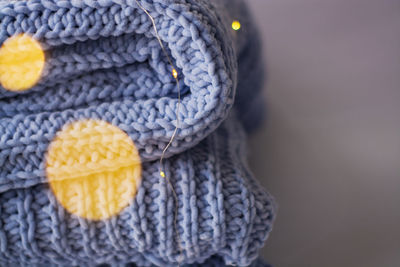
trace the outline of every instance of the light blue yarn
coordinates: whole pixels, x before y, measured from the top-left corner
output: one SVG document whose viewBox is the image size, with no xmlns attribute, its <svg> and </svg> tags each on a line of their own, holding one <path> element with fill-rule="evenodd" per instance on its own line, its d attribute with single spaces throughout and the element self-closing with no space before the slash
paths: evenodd
<svg viewBox="0 0 400 267">
<path fill-rule="evenodd" d="M 180 253 L 173 227 L 174 201 L 170 189 L 164 180 L 160 178 L 158 160 L 163 149 L 174 131 L 176 121 L 177 89 L 169 67 L 156 39 L 149 19 L 137 6 L 135 0 L 48 0 L 0 1 L 0 43 L 17 33 L 30 33 L 42 44 L 46 52 L 46 70 L 40 82 L 32 89 L 22 93 L 9 92 L 0 87 L 0 265 L 47 265 L 52 264 L 89 266 L 104 263 L 113 265 L 134 262 L 139 266 L 176 266 Z M 245 134 L 239 120 L 249 129 L 257 123 L 259 92 L 262 62 L 259 56 L 259 40 L 253 37 L 255 29 L 241 0 L 149 0 L 140 2 L 154 17 L 160 34 L 179 72 L 183 97 L 180 115 L 181 127 L 172 147 L 168 150 L 165 168 L 179 197 L 178 225 L 184 251 L 184 263 L 190 264 L 206 262 L 212 266 L 227 264 L 247 266 L 257 259 L 259 250 L 270 232 L 274 215 L 273 201 L 252 176 L 245 162 Z M 116 125 L 130 136 L 139 150 L 143 165 L 143 182 L 133 203 L 120 214 L 106 221 L 94 222 L 78 218 L 66 212 L 59 204 L 48 187 L 44 169 L 44 156 L 54 135 L 65 123 L 88 118 L 101 119 Z M 243 22 L 243 29 L 237 33 L 230 28 L 233 18 Z M 236 112 L 230 114 L 236 96 Z"/>
<path fill-rule="evenodd" d="M 214 256 L 201 263 L 186 265 L 182 266 L 185 267 L 227 267 L 230 265 L 226 265 L 223 261 L 223 259 L 219 257 Z M 271 267 L 271 266 L 261 259 L 259 258 L 253 262 L 249 267 Z M 138 267 L 137 265 L 133 264 L 123 264 L 125 265 L 121 265 L 121 267 Z M 100 266 L 103 267 L 110 267 L 108 266 Z"/>
<path fill-rule="evenodd" d="M 101 1 L 87 0 L 66 1 L 48 0 L 31 0 L 16 2 L 2 7 L 0 11 L 0 42 L 17 33 L 22 32 L 30 33 L 42 43 L 48 51 L 49 64 L 43 81 L 25 95 L 19 95 L 20 101 L 17 112 L 8 105 L 0 105 L 3 114 L 17 115 L 10 118 L 5 117 L 0 122 L 0 131 L 3 135 L 0 141 L 0 146 L 5 149 L 10 149 L 11 145 L 21 145 L 21 139 L 29 138 L 31 143 L 47 143 L 61 126 L 69 122 L 88 117 L 112 122 L 131 135 L 144 161 L 157 159 L 172 135 L 176 124 L 176 107 L 179 99 L 159 96 L 159 88 L 150 86 L 160 75 L 163 85 L 166 80 L 173 83 L 168 64 L 156 43 L 149 18 L 136 6 L 136 2 L 131 0 L 105 0 Z M 167 43 L 180 74 L 180 78 L 191 91 L 182 98 L 180 124 L 181 128 L 174 145 L 167 153 L 167 157 L 178 153 L 196 144 L 214 130 L 227 115 L 233 101 L 236 84 L 236 58 L 232 42 L 232 31 L 222 23 L 221 17 L 209 1 L 158 0 L 151 3 L 142 2 L 155 19 L 162 39 Z M 148 67 L 153 77 L 147 82 L 138 84 L 154 97 L 126 97 L 114 100 L 107 98 L 107 92 L 113 89 L 122 90 L 129 84 L 131 93 L 139 81 L 135 80 L 135 67 L 124 71 L 118 70 L 119 66 L 129 63 L 141 62 L 145 59 L 149 60 Z M 130 38 L 116 38 L 116 46 L 129 52 L 137 50 L 130 58 L 113 56 L 110 51 L 110 43 L 102 39 L 129 34 Z M 30 128 L 45 124 L 40 135 L 28 135 Z M 10 103 L 10 97 L 16 94 L 1 90 L 0 95 L 1 100 Z M 138 42 L 136 47 L 129 48 L 130 44 L 137 40 L 136 35 L 141 35 L 143 42 Z M 57 98 L 65 104 L 61 111 L 57 102 L 52 104 Z M 96 96 L 88 89 L 93 87 L 99 92 Z M 40 97 L 32 96 L 31 91 L 41 92 Z M 78 41 L 89 41 L 84 45 L 73 45 Z M 70 84 L 78 71 L 77 82 Z M 67 81 L 69 90 L 62 90 Z M 49 89 L 56 94 L 45 95 Z M 99 68 L 104 68 L 99 73 L 93 74 Z M 106 75 L 105 79 L 98 79 L 101 75 Z M 88 48 L 93 54 L 87 55 Z M 57 88 L 63 92 L 57 94 Z M 98 62 L 92 66 L 91 61 Z M 76 96 L 76 91 L 82 92 Z"/>
<path fill-rule="evenodd" d="M 147 266 L 151 263 L 160 266 L 176 266 L 180 253 L 173 226 L 174 200 L 165 179 L 160 179 L 158 161 L 144 163 L 142 184 L 132 204 L 117 216 L 105 221 L 93 222 L 78 218 L 66 212 L 58 203 L 46 184 L 38 182 L 28 188 L 2 190 L 0 194 L 0 209 L 2 221 L 0 228 L 1 260 L 10 261 L 17 260 L 23 263 L 41 263 L 45 261 L 68 265 L 87 265 L 101 263 L 135 262 L 139 266 Z M 177 221 L 184 250 L 185 262 L 190 263 L 202 261 L 215 254 L 220 255 L 227 264 L 247 265 L 257 258 L 258 252 L 271 230 L 274 211 L 273 201 L 252 176 L 245 162 L 245 135 L 241 126 L 233 116 L 226 121 L 212 134 L 195 147 L 170 158 L 165 163 L 166 172 L 178 195 L 180 207 Z"/>
<path fill-rule="evenodd" d="M 188 264 L 183 265 L 182 267 L 228 267 L 233 265 L 226 265 L 221 257 L 216 256 L 212 256 L 203 262 L 200 263 Z M 270 265 L 260 258 L 258 258 L 249 265 L 249 267 L 271 267 L 271 265 Z M 133 263 L 129 263 L 127 264 L 112 264 L 114 265 L 104 264 L 97 266 L 99 267 L 141 267 Z M 51 264 L 49 264 L 44 267 L 55 267 L 58 265 Z M 40 265 L 32 265 L 32 267 L 43 267 L 45 266 L 38 264 Z M 156 265 L 152 265 L 152 267 L 156 267 Z"/>
</svg>

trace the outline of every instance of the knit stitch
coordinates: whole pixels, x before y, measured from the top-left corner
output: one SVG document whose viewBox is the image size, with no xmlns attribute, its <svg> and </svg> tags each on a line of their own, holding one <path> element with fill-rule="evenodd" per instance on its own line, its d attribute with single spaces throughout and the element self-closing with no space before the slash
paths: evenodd
<svg viewBox="0 0 400 267">
<path fill-rule="evenodd" d="M 212 266 L 227 264 L 246 266 L 254 262 L 271 229 L 274 216 L 273 200 L 254 179 L 245 162 L 245 135 L 240 120 L 248 129 L 257 123 L 256 114 L 260 105 L 253 105 L 259 96 L 262 61 L 257 55 L 260 49 L 259 40 L 251 37 L 256 33 L 242 0 L 140 0 L 141 4 L 154 18 L 159 34 L 178 73 L 181 91 L 180 126 L 171 147 L 167 151 L 163 167 L 158 161 L 177 124 L 178 91 L 167 60 L 160 47 L 148 16 L 138 6 L 135 0 L 38 0 L 20 1 L 0 0 L 0 44 L 15 35 L 23 33 L 30 35 L 41 44 L 46 56 L 45 70 L 39 82 L 29 90 L 22 92 L 11 92 L 0 86 L 0 263 L 14 265 L 48 265 L 52 264 L 89 266 L 105 263 L 113 265 L 133 262 L 139 266 L 175 266 L 181 260 L 185 264 L 200 264 L 206 261 Z M 132 140 L 138 150 L 142 164 L 142 181 L 132 202 L 116 216 L 102 220 L 89 220 L 68 212 L 59 202 L 48 184 L 45 159 L 49 146 L 62 128 L 71 123 L 88 119 L 108 122 L 125 132 Z M 159 176 L 162 167 L 179 197 L 176 204 L 168 181 Z M 244 22 L 243 29 L 236 33 L 230 28 L 233 18 Z M 174 220 L 175 205 L 178 205 L 177 229 L 180 239 L 176 236 Z M 236 96 L 236 112 L 230 112 Z M 184 251 L 180 260 L 180 246 Z"/>
<path fill-rule="evenodd" d="M 86 0 L 68 1 L 46 0 L 28 0 L 8 4 L 0 7 L 0 43 L 9 37 L 22 32 L 30 34 L 41 42 L 47 54 L 46 71 L 42 80 L 24 95 L 1 90 L 0 114 L 3 118 L 0 123 L 2 152 L 16 146 L 33 146 L 35 151 L 43 153 L 47 143 L 52 139 L 55 133 L 62 125 L 81 119 L 98 119 L 111 122 L 129 134 L 137 146 L 144 161 L 157 159 L 172 135 L 176 125 L 176 109 L 178 102 L 175 85 L 166 60 L 153 33 L 150 20 L 137 6 L 135 0 L 104 0 L 100 1 Z M 167 151 L 167 157 L 193 146 L 215 129 L 227 115 L 233 102 L 236 85 L 236 58 L 232 42 L 232 32 L 222 23 L 217 11 L 209 1 L 158 0 L 142 4 L 154 17 L 161 38 L 167 43 L 182 82 L 183 95 L 180 116 L 180 130 L 173 146 Z M 30 134 L 32 128 L 41 128 L 41 135 Z"/>
<path fill-rule="evenodd" d="M 159 179 L 159 162 L 148 162 L 143 164 L 143 181 L 132 204 L 116 216 L 104 221 L 92 221 L 83 219 L 68 213 L 60 205 L 44 180 L 34 179 L 20 189 L 13 185 L 3 186 L 0 197 L 0 207 L 2 222 L 0 233 L 1 248 L 0 260 L 10 262 L 17 260 L 23 263 L 44 263 L 48 261 L 59 264 L 74 265 L 87 265 L 98 263 L 134 262 L 140 266 L 147 266 L 151 263 L 160 266 L 174 266 L 178 262 L 180 254 L 174 229 L 173 216 L 175 206 L 173 196 L 165 179 Z M 253 178 L 245 163 L 245 136 L 239 123 L 232 117 L 197 146 L 165 161 L 166 171 L 178 195 L 179 209 L 177 222 L 184 254 L 184 262 L 191 263 L 202 261 L 215 254 L 220 255 L 227 264 L 249 265 L 258 255 L 258 250 L 263 244 L 271 228 L 274 210 L 271 198 Z M 23 172 L 18 180 L 24 180 Z"/>
</svg>

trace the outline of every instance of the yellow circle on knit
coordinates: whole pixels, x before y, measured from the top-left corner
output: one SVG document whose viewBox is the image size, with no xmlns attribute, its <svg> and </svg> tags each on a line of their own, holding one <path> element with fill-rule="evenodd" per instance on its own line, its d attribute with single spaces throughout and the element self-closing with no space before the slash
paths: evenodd
<svg viewBox="0 0 400 267">
<path fill-rule="evenodd" d="M 131 138 L 124 132 L 117 127 L 103 121 L 93 120 L 83 120 L 65 126 L 59 131 L 49 147 L 46 160 L 46 173 L 51 188 L 59 202 L 65 209 L 71 213 L 87 219 L 98 220 L 106 219 L 116 215 L 129 205 L 135 196 L 141 181 L 141 162 L 139 154 Z"/>
<path fill-rule="evenodd" d="M 12 91 L 23 91 L 29 89 L 35 85 L 39 80 L 43 71 L 45 63 L 45 56 L 43 50 L 38 42 L 28 35 L 26 34 L 20 34 L 9 38 L 5 41 L 0 49 L 0 84 L 6 89 Z"/>
</svg>

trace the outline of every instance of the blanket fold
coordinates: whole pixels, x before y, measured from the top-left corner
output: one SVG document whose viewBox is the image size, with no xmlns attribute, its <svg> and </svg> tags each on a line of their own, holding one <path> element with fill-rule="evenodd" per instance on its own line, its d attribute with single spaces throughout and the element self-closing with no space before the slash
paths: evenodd
<svg viewBox="0 0 400 267">
<path fill-rule="evenodd" d="M 29 36 L 39 43 L 45 54 L 45 67 L 38 82 L 28 90 L 16 92 L 0 85 L 0 265 L 37 265 L 94 266 L 100 264 L 115 265 L 133 263 L 139 266 L 176 266 L 180 262 L 185 266 L 226 266 L 265 266 L 258 258 L 259 251 L 271 231 L 275 213 L 274 199 L 256 182 L 246 163 L 246 131 L 258 123 L 261 105 L 259 89 L 262 78 L 262 60 L 259 55 L 260 47 L 255 28 L 243 0 L 139 0 L 140 5 L 151 14 L 162 42 L 178 74 L 180 93 L 172 73 L 173 69 L 158 42 L 151 20 L 134 0 L 32 0 L 24 1 L 0 0 L 0 45 L 21 34 Z M 124 132 L 133 143 L 140 160 L 141 181 L 135 195 L 126 207 L 109 218 L 96 220 L 81 217 L 64 207 L 51 184 L 46 161 L 51 145 L 67 125 L 86 120 L 105 122 Z M 52 168 L 64 168 L 66 173 L 91 170 L 88 176 L 123 167 L 114 165 L 111 159 L 127 147 L 121 144 L 122 150 L 93 152 L 88 158 L 78 156 Z M 86 137 L 72 135 L 62 142 L 80 144 L 77 148 L 93 149 L 83 145 L 87 138 L 102 138 L 113 145 L 116 133 L 108 132 L 99 137 L 95 135 Z M 159 160 L 178 123 L 177 112 L 179 102 L 179 129 L 161 167 Z M 243 25 L 241 31 L 234 31 L 231 26 L 232 20 L 240 20 Z M 99 184 L 97 190 L 108 191 L 107 185 Z M 73 203 L 76 192 L 67 192 Z M 164 170 L 167 180 L 160 176 L 160 170 Z M 105 155 L 106 160 L 100 163 L 98 158 Z"/>
<path fill-rule="evenodd" d="M 44 184 L 16 190 L 9 190 L 0 195 L 0 207 L 2 222 L 0 229 L 0 239 L 2 247 L 0 259 L 9 262 L 16 260 L 26 263 L 45 263 L 50 262 L 68 265 L 85 265 L 105 263 L 134 262 L 140 266 L 147 266 L 153 264 L 160 266 L 174 266 L 178 263 L 180 256 L 179 246 L 183 248 L 184 259 L 183 263 L 201 262 L 213 255 L 219 255 L 227 264 L 248 265 L 258 256 L 258 251 L 262 246 L 271 229 L 274 216 L 274 207 L 272 198 L 267 194 L 252 176 L 245 162 L 245 135 L 242 128 L 233 116 L 197 146 L 169 159 L 165 162 L 167 176 L 171 177 L 171 182 L 177 194 L 179 205 L 177 225 L 180 236 L 180 246 L 174 229 L 174 199 L 168 183 L 159 176 L 159 162 L 143 163 L 143 181 L 133 202 L 118 215 L 107 220 L 95 221 L 85 220 L 69 213 L 60 205 L 49 187 Z"/>
<path fill-rule="evenodd" d="M 10 92 L 2 88 L 0 94 L 0 130 L 3 134 L 0 143 L 1 148 L 6 149 L 23 139 L 30 143 L 41 143 L 50 141 L 61 126 L 69 122 L 88 118 L 105 120 L 117 125 L 131 136 L 137 146 L 144 161 L 157 159 L 172 135 L 177 122 L 176 113 L 178 103 L 176 86 L 170 66 L 157 40 L 149 17 L 139 8 L 134 0 L 107 0 L 103 1 L 83 0 L 76 1 L 38 0 L 10 2 L 0 7 L 0 43 L 19 33 L 30 34 L 39 41 L 46 53 L 46 66 L 42 78 L 34 88 L 22 93 Z M 232 34 L 219 14 L 220 10 L 208 1 L 171 1 L 140 2 L 154 18 L 161 39 L 165 44 L 178 72 L 181 83 L 182 104 L 179 116 L 180 128 L 173 145 L 167 152 L 167 157 L 176 154 L 196 144 L 216 128 L 227 115 L 233 102 L 236 85 L 236 58 L 232 40 Z M 31 128 L 47 125 L 40 135 L 27 135 Z"/>
</svg>

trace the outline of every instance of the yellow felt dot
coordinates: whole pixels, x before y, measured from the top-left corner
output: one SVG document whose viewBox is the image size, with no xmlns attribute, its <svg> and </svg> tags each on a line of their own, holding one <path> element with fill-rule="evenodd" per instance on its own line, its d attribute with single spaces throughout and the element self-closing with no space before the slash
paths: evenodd
<svg viewBox="0 0 400 267">
<path fill-rule="evenodd" d="M 161 177 L 165 178 L 165 174 L 162 170 L 160 173 Z"/>
<path fill-rule="evenodd" d="M 38 42 L 28 35 L 24 34 L 20 34 L 9 38 L 5 41 L 0 49 L 0 84 L 6 89 L 12 91 L 24 91 L 34 86 L 40 78 L 44 68 L 45 62 L 45 56 L 43 50 Z"/>
<path fill-rule="evenodd" d="M 65 126 L 59 131 L 49 147 L 46 159 L 46 173 L 51 188 L 60 204 L 69 212 L 84 218 L 95 220 L 106 219 L 121 212 L 125 207 L 129 205 L 135 196 L 141 181 L 141 163 L 139 154 L 131 138 L 124 132 L 117 127 L 103 121 L 91 120 L 83 120 Z"/>
<path fill-rule="evenodd" d="M 233 30 L 238 31 L 241 27 L 241 25 L 239 21 L 236 20 L 232 22 L 232 28 Z"/>
</svg>

